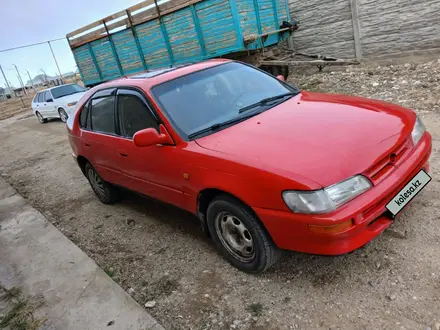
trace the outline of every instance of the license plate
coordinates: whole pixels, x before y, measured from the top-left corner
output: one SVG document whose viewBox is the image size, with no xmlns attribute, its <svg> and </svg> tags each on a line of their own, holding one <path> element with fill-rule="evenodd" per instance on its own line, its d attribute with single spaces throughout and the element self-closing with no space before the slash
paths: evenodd
<svg viewBox="0 0 440 330">
<path fill-rule="evenodd" d="M 385 207 L 395 216 L 431 181 L 431 177 L 422 169 L 418 174 L 415 175 L 403 189 L 399 192 L 397 194 Z"/>
</svg>

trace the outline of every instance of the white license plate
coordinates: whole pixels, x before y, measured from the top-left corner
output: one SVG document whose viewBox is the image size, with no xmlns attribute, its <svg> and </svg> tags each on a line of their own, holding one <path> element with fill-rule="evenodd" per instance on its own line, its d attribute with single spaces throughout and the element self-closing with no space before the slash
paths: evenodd
<svg viewBox="0 0 440 330">
<path fill-rule="evenodd" d="M 404 188 L 399 192 L 393 198 L 385 207 L 395 216 L 431 181 L 431 177 L 422 169 L 418 174 L 414 176 Z"/>
</svg>

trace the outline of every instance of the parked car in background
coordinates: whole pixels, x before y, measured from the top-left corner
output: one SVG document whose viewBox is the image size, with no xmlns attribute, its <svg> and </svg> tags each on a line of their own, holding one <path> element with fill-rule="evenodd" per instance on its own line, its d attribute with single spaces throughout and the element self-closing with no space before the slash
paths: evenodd
<svg viewBox="0 0 440 330">
<path fill-rule="evenodd" d="M 248 272 L 262 272 L 276 261 L 281 249 L 327 255 L 344 254 L 363 246 L 386 229 L 410 200 L 429 183 L 429 158 L 431 151 L 431 137 L 414 111 L 380 101 L 341 95 L 330 95 L 301 91 L 285 83 L 282 75 L 277 78 L 251 66 L 227 60 L 212 60 L 197 64 L 151 72 L 102 84 L 87 92 L 66 124 L 74 157 L 98 198 L 104 203 L 115 203 L 120 196 L 120 186 L 178 206 L 197 215 L 204 229 L 210 233 L 217 248 L 235 267 Z"/>
<path fill-rule="evenodd" d="M 65 123 L 70 115 L 71 116 L 77 103 L 84 94 L 86 89 L 76 84 L 65 84 L 37 92 L 32 102 L 32 109 L 40 123 L 46 123 L 49 118 L 59 118 Z"/>
</svg>

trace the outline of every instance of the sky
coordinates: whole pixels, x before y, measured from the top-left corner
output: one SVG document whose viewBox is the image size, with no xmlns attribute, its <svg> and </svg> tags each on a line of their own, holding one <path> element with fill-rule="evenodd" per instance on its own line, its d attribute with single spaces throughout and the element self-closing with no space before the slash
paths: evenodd
<svg viewBox="0 0 440 330">
<path fill-rule="evenodd" d="M 142 1 L 139 0 L 13 0 L 0 0 L 0 51 L 6 49 L 24 45 L 42 42 L 53 39 L 64 38 L 66 34 L 95 21 L 127 8 Z M 54 76 L 59 74 L 47 43 L 46 44 L 5 52 L 0 52 L 0 63 L 7 78 L 14 87 L 20 86 L 14 64 L 16 65 L 25 84 L 29 79 L 27 70 L 32 78 L 41 73 L 41 69 L 45 71 L 47 75 Z M 73 56 L 66 40 L 51 43 L 62 74 L 76 70 L 76 66 Z M 4 79 L 0 72 L 0 87 L 6 87 Z"/>
</svg>

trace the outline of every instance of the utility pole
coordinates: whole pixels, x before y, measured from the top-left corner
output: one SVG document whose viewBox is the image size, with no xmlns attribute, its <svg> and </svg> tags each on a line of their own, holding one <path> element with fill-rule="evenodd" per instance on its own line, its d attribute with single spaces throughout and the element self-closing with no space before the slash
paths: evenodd
<svg viewBox="0 0 440 330">
<path fill-rule="evenodd" d="M 13 92 L 11 87 L 8 81 L 2 68 L 0 64 L 0 70 L 2 73 L 4 79 L 9 91 L 9 94 L 10 92 L 12 96 L 12 92 Z"/>
<path fill-rule="evenodd" d="M 23 82 L 21 78 L 21 76 L 17 67 L 15 64 L 11 64 L 16 68 L 17 74 L 18 75 L 17 78 L 19 79 L 19 83 L 20 82 L 22 87 L 25 94 L 27 95 L 27 90 L 26 92 L 25 85 L 24 86 Z"/>
<path fill-rule="evenodd" d="M 51 45 L 50 41 L 48 41 L 48 44 L 50 48 L 52 54 L 56 65 L 60 76 L 61 82 L 64 83 L 63 80 L 63 79 L 59 66 L 54 53 Z"/>
<path fill-rule="evenodd" d="M 26 70 L 27 73 L 31 83 L 34 94 L 35 93 L 35 89 L 33 81 L 30 75 L 28 70 Z"/>
</svg>

